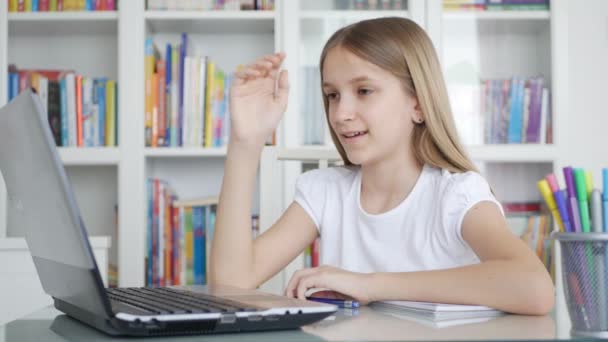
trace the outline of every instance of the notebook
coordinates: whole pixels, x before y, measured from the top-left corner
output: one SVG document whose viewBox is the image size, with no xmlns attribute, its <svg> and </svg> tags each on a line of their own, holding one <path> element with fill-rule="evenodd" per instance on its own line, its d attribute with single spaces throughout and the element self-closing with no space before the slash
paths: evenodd
<svg viewBox="0 0 608 342">
<path fill-rule="evenodd" d="M 415 314 L 421 317 L 438 321 L 445 320 L 463 319 L 485 317 L 494 317 L 504 315 L 505 312 L 485 306 L 437 303 L 410 301 L 383 301 L 370 304 L 371 307 L 396 313 L 402 313 Z"/>
</svg>

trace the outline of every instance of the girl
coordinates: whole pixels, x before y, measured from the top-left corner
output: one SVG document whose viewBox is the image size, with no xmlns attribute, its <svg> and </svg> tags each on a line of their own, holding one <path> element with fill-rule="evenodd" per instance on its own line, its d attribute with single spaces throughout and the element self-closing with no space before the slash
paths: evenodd
<svg viewBox="0 0 608 342">
<path fill-rule="evenodd" d="M 326 43 L 320 59 L 323 100 L 333 140 L 346 166 L 305 172 L 297 180 L 295 200 L 269 230 L 252 242 L 250 230 L 250 217 L 255 176 L 265 138 L 275 130 L 286 108 L 289 88 L 287 71 L 279 71 L 284 53 L 265 56 L 238 72 L 230 96 L 232 129 L 221 192 L 212 251 L 210 275 L 213 283 L 255 288 L 281 270 L 320 235 L 323 266 L 295 272 L 286 289 L 286 296 L 302 298 L 309 288 L 326 288 L 365 303 L 381 300 L 406 300 L 485 305 L 513 313 L 542 315 L 548 313 L 554 306 L 554 292 L 550 276 L 534 253 L 508 230 L 503 213 L 488 184 L 468 158 L 458 140 L 438 59 L 430 40 L 424 31 L 410 19 L 384 18 L 363 21 L 340 29 Z"/>
</svg>

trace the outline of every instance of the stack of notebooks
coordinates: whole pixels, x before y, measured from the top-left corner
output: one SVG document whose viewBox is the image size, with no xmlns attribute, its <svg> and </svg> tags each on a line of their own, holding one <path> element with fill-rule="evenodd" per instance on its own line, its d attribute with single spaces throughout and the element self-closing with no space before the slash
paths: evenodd
<svg viewBox="0 0 608 342">
<path fill-rule="evenodd" d="M 386 301 L 382 302 L 375 302 L 370 305 L 373 308 L 396 317 L 417 322 L 429 326 L 436 328 L 440 328 L 457 325 L 485 322 L 492 319 L 506 314 L 505 312 L 485 306 L 448 304 L 424 302 L 406 301 Z"/>
</svg>

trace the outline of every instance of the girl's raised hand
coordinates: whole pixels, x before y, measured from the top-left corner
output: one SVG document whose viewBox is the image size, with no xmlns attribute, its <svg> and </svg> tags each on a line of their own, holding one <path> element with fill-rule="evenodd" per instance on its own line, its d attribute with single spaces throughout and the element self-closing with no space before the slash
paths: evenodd
<svg viewBox="0 0 608 342">
<path fill-rule="evenodd" d="M 287 70 L 279 71 L 285 57 L 285 53 L 276 53 L 265 56 L 237 71 L 230 93 L 231 141 L 248 144 L 263 144 L 267 137 L 273 133 L 287 107 L 289 87 Z"/>
</svg>

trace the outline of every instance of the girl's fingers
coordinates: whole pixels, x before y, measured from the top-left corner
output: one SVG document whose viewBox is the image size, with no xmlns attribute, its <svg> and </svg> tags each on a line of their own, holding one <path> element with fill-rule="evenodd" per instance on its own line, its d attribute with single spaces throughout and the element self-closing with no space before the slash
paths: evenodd
<svg viewBox="0 0 608 342">
<path fill-rule="evenodd" d="M 289 282 L 286 288 L 286 295 L 289 297 L 293 297 L 295 296 L 294 292 L 295 290 L 298 286 L 302 277 L 306 276 L 315 272 L 315 268 L 312 268 L 308 269 L 303 269 L 295 272 Z"/>
<path fill-rule="evenodd" d="M 246 78 L 257 77 L 262 76 L 262 73 L 258 70 L 250 68 L 244 68 L 246 69 L 239 70 L 236 72 L 236 76 L 240 78 Z"/>
</svg>

